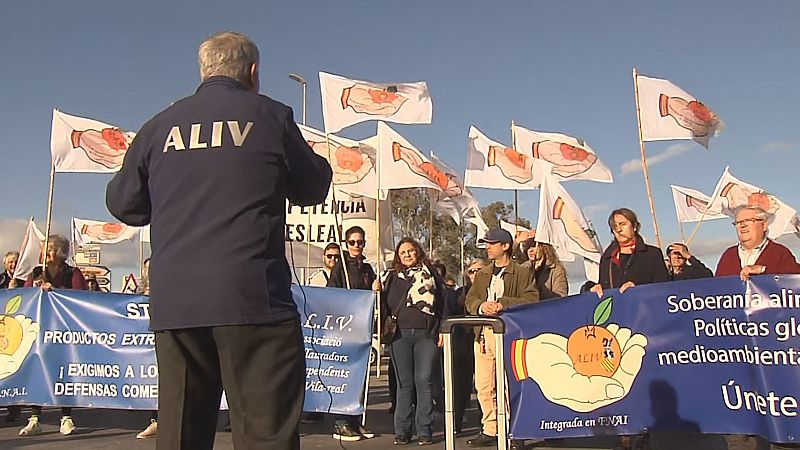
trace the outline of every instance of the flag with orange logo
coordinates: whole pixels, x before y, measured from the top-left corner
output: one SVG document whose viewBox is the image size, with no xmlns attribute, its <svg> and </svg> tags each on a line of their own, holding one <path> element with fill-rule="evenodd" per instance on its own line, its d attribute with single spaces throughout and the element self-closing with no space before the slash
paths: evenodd
<svg viewBox="0 0 800 450">
<path fill-rule="evenodd" d="M 594 262 L 599 262 L 602 254 L 602 250 L 596 232 L 585 217 L 579 206 L 570 195 L 553 176 L 545 176 L 541 186 L 539 209 L 539 215 L 536 232 L 536 240 L 550 244 L 557 248 L 563 248 L 572 253 L 581 256 Z"/>
<path fill-rule="evenodd" d="M 710 138 L 718 135 L 724 127 L 722 120 L 706 105 L 671 82 L 666 80 L 637 75 L 638 93 L 640 112 L 642 137 L 643 141 L 676 140 L 691 139 L 708 148 Z"/>
<path fill-rule="evenodd" d="M 467 165 L 464 180 L 466 186 L 496 189 L 534 189 L 539 186 L 544 174 L 552 170 L 552 165 L 543 160 L 534 158 L 531 152 L 523 153 L 519 152 L 514 149 L 492 140 L 479 131 L 476 127 L 472 126 L 469 131 Z"/>
<path fill-rule="evenodd" d="M 521 154 L 532 154 L 533 157 L 547 161 L 553 164 L 553 174 L 558 181 L 575 180 L 579 179 L 611 183 L 613 179 L 611 172 L 598 158 L 596 154 L 585 141 L 559 133 L 547 133 L 534 131 L 515 125 L 511 128 L 514 135 L 514 149 Z"/>
<path fill-rule="evenodd" d="M 426 82 L 386 83 L 376 83 L 351 79 L 323 72 L 319 73 L 325 132 L 334 133 L 346 127 L 362 122 L 376 120 L 407 124 L 430 124 L 432 117 L 432 103 Z"/>
<path fill-rule="evenodd" d="M 457 189 L 456 182 L 453 177 L 436 166 L 420 151 L 413 146 L 410 142 L 383 122 L 379 122 L 378 127 L 380 184 L 382 190 L 419 187 L 432 189 L 440 192 L 453 191 Z"/>
<path fill-rule="evenodd" d="M 746 205 L 759 206 L 767 212 L 768 238 L 775 239 L 793 228 L 792 222 L 796 215 L 796 210 L 783 202 L 774 195 L 759 187 L 742 181 L 733 176 L 726 167 L 711 196 L 710 203 L 708 207 L 710 211 L 716 211 L 729 217 L 735 218 L 737 208 Z"/>
<path fill-rule="evenodd" d="M 325 133 L 316 129 L 298 124 L 302 135 L 314 152 L 328 160 L 333 172 L 333 184 L 336 189 L 353 194 L 375 198 L 377 190 L 376 161 L 376 149 L 369 145 L 356 141 Z"/>
<path fill-rule="evenodd" d="M 90 119 L 66 114 L 54 109 L 53 114 L 51 133 L 51 148 L 52 162 L 56 172 L 115 173 L 121 168 L 125 154 L 134 137 L 135 133 L 125 131 L 116 126 Z"/>
<path fill-rule="evenodd" d="M 73 241 L 78 246 L 90 244 L 113 244 L 134 238 L 140 234 L 140 228 L 131 226 L 121 223 L 114 223 L 73 218 L 72 223 L 72 231 Z"/>
<path fill-rule="evenodd" d="M 719 219 L 727 217 L 726 215 L 722 214 L 718 211 L 713 211 L 709 210 L 710 197 L 702 192 L 692 189 L 674 185 L 671 186 L 677 217 L 679 222 L 696 222 L 701 220 L 705 221 Z"/>
</svg>

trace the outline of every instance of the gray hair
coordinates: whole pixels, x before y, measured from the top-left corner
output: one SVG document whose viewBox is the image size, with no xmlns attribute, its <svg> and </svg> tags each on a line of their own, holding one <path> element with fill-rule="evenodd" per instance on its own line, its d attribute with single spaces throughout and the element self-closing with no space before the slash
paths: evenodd
<svg viewBox="0 0 800 450">
<path fill-rule="evenodd" d="M 19 252 L 14 251 L 10 251 L 6 253 L 3 259 L 3 263 L 5 264 L 11 257 L 15 257 L 19 258 Z"/>
<path fill-rule="evenodd" d="M 201 79 L 204 81 L 211 76 L 226 76 L 248 85 L 249 81 L 251 66 L 259 62 L 259 52 L 257 47 L 246 35 L 235 32 L 219 32 L 207 38 L 199 47 L 198 57 Z"/>
<path fill-rule="evenodd" d="M 754 211 L 756 214 L 756 218 L 763 220 L 767 220 L 768 214 L 766 210 L 759 206 L 753 205 L 743 205 L 736 208 L 734 217 L 738 217 L 739 213 L 743 211 Z"/>
<path fill-rule="evenodd" d="M 57 257 L 65 261 L 67 259 L 69 251 L 69 242 L 62 235 L 53 234 L 48 237 L 48 246 L 52 245 Z"/>
</svg>

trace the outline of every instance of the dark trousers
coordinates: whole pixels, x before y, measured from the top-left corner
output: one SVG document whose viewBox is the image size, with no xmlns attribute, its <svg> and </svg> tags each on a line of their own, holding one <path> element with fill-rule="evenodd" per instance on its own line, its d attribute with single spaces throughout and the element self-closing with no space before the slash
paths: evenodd
<svg viewBox="0 0 800 450">
<path fill-rule="evenodd" d="M 42 412 L 43 407 L 41 406 L 36 406 L 36 405 L 31 407 L 32 411 L 32 415 L 40 416 Z M 62 407 L 61 410 L 62 416 L 71 416 L 71 412 L 72 408 L 70 407 Z"/>
<path fill-rule="evenodd" d="M 156 353 L 159 370 L 159 420 L 156 446 L 157 450 L 204 450 L 213 448 L 222 390 L 225 389 L 229 405 L 233 442 L 235 449 L 299 449 L 299 423 L 304 397 L 305 359 L 300 325 L 297 318 L 274 324 L 244 325 L 156 331 Z"/>
<path fill-rule="evenodd" d="M 474 363 L 474 352 L 472 346 L 473 341 L 471 332 L 465 339 L 457 340 L 453 342 L 453 355 L 452 374 L 454 425 L 455 431 L 461 432 L 466 411 L 469 405 L 473 387 Z"/>
<path fill-rule="evenodd" d="M 437 366 L 438 356 L 438 348 L 435 340 L 426 336 L 426 330 L 420 329 L 400 329 L 399 336 L 391 343 L 391 353 L 397 378 L 398 390 L 394 416 L 395 436 L 410 437 L 412 430 L 412 417 L 415 417 L 418 436 L 428 438 L 432 437 L 432 427 L 434 418 L 433 401 L 433 387 L 434 371 Z"/>
</svg>

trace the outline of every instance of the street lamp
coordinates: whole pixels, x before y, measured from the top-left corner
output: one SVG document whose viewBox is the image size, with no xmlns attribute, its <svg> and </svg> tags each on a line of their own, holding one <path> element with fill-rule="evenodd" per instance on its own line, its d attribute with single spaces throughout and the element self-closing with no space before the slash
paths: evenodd
<svg viewBox="0 0 800 450">
<path fill-rule="evenodd" d="M 302 124 L 306 126 L 306 103 L 307 83 L 305 79 L 301 76 L 294 73 L 290 73 L 289 78 L 301 84 L 302 86 L 303 97 L 302 104 Z"/>
</svg>

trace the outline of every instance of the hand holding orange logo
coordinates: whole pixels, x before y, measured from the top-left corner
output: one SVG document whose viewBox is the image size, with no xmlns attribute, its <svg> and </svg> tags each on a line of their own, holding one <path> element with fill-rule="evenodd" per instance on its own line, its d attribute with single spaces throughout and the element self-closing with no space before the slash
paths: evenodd
<svg viewBox="0 0 800 450">
<path fill-rule="evenodd" d="M 553 333 L 543 333 L 531 339 L 520 339 L 513 342 L 511 350 L 512 370 L 518 381 L 530 377 L 538 384 L 543 394 L 549 401 L 569 408 L 577 412 L 588 412 L 620 400 L 628 394 L 641 367 L 648 339 L 642 334 L 632 334 L 631 330 L 612 323 L 605 327 L 601 326 L 610 318 L 613 300 L 610 296 L 599 303 L 594 312 L 594 323 L 580 327 L 571 333 L 569 338 Z"/>
<path fill-rule="evenodd" d="M 0 318 L 0 379 L 6 378 L 18 371 L 36 339 L 39 331 L 39 325 L 21 314 L 11 317 L 20 308 L 21 296 L 17 295 L 9 300 L 5 308 L 5 312 Z"/>
</svg>

